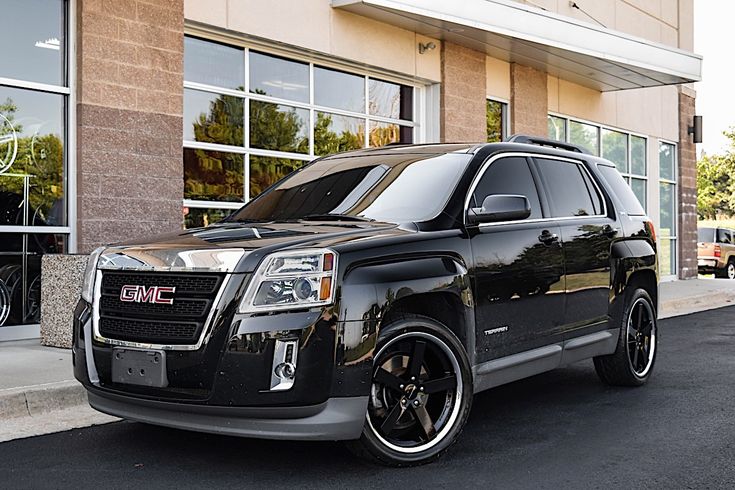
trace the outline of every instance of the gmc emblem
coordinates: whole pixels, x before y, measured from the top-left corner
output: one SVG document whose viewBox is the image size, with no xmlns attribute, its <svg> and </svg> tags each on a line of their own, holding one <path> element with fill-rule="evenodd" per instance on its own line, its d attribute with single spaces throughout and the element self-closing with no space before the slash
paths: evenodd
<svg viewBox="0 0 735 490">
<path fill-rule="evenodd" d="M 174 294 L 176 289 L 175 287 L 168 287 L 152 286 L 148 287 L 140 285 L 123 285 L 120 294 L 120 300 L 124 302 L 152 303 L 157 304 L 173 304 L 173 298 L 171 297 L 165 298 L 161 296 L 164 294 Z"/>
</svg>

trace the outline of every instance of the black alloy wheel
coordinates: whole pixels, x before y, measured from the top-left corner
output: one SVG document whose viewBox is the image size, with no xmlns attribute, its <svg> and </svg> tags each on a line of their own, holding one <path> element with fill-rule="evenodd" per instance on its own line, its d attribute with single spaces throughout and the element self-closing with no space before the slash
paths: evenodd
<svg viewBox="0 0 735 490">
<path fill-rule="evenodd" d="M 627 333 L 628 353 L 628 357 L 631 368 L 638 377 L 645 377 L 648 373 L 652 365 L 655 354 L 656 344 L 656 328 L 654 315 L 650 304 L 643 298 L 639 298 L 634 303 L 630 311 L 626 332 Z"/>
</svg>

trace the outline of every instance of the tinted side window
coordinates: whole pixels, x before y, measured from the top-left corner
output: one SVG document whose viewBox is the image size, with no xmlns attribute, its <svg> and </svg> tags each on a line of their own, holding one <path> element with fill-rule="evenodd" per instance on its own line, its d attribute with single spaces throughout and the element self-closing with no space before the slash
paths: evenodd
<svg viewBox="0 0 735 490">
<path fill-rule="evenodd" d="M 475 190 L 470 204 L 474 207 L 480 207 L 487 196 L 494 194 L 512 194 L 523 195 L 528 198 L 531 208 L 531 214 L 529 218 L 542 218 L 540 203 L 536 187 L 526 159 L 522 157 L 506 157 L 494 161 L 484 173 Z"/>
<path fill-rule="evenodd" d="M 714 240 L 715 234 L 715 230 L 712 228 L 698 228 L 698 242 L 712 242 L 716 240 Z"/>
<path fill-rule="evenodd" d="M 730 230 L 721 229 L 718 229 L 717 232 L 718 236 L 717 238 L 717 242 L 725 244 L 730 244 L 731 242 Z"/>
<path fill-rule="evenodd" d="M 550 197 L 553 217 L 590 216 L 601 213 L 601 199 L 591 182 L 587 180 L 580 165 L 572 162 L 548 159 L 536 159 L 541 175 Z"/>
<path fill-rule="evenodd" d="M 616 168 L 603 165 L 597 165 L 603 178 L 611 188 L 621 202 L 625 211 L 628 215 L 635 216 L 643 216 L 646 214 L 641 204 L 630 187 Z"/>
</svg>

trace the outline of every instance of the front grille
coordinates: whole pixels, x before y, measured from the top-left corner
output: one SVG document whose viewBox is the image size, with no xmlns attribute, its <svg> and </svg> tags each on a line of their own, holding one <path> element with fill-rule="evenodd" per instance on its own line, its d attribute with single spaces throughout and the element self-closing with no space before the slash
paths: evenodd
<svg viewBox="0 0 735 490">
<path fill-rule="evenodd" d="M 178 273 L 115 271 L 103 271 L 99 307 L 99 333 L 106 338 L 143 343 L 163 343 L 175 345 L 195 344 L 201 334 L 217 293 L 224 278 L 223 274 Z M 175 293 L 166 297 L 173 297 L 173 304 L 156 304 L 144 302 L 124 302 L 120 300 L 121 288 L 125 285 L 175 287 Z"/>
</svg>

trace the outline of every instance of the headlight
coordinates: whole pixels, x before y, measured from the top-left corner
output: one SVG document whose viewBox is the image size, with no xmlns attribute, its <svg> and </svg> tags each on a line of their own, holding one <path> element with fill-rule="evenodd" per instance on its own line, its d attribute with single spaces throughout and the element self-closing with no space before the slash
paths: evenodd
<svg viewBox="0 0 735 490">
<path fill-rule="evenodd" d="M 81 298 L 90 303 L 92 303 L 94 295 L 95 280 L 98 261 L 101 254 L 105 247 L 99 247 L 93 251 L 90 255 L 85 269 L 83 285 L 81 293 Z"/>
<path fill-rule="evenodd" d="M 266 257 L 256 272 L 240 305 L 239 313 L 304 308 L 331 304 L 334 298 L 337 253 L 328 249 L 317 249 L 315 250 L 301 250 L 289 252 L 278 252 Z"/>
</svg>

